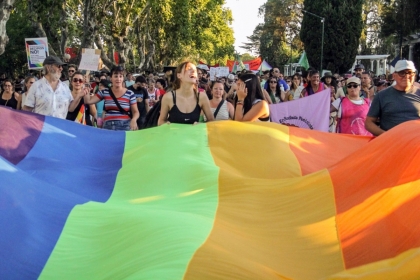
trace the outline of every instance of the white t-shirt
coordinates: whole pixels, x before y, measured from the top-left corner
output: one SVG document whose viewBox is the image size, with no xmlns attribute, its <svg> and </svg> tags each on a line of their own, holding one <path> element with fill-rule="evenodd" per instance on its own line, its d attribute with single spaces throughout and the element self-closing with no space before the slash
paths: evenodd
<svg viewBox="0 0 420 280">
<path fill-rule="evenodd" d="M 34 108 L 33 112 L 43 115 L 57 117 L 65 120 L 67 115 L 69 106 L 73 98 L 70 91 L 69 87 L 59 80 L 56 90 L 54 91 L 44 76 L 43 78 L 35 82 L 31 87 L 26 97 L 24 104 L 26 106 Z"/>
<path fill-rule="evenodd" d="M 332 104 L 333 107 L 339 110 L 337 112 L 337 117 L 340 118 L 341 118 L 342 111 L 342 107 L 341 102 L 342 102 L 341 98 L 337 98 Z M 364 100 L 364 99 L 357 100 L 353 100 L 349 99 L 353 104 L 359 105 L 363 105 L 365 101 Z"/>
</svg>

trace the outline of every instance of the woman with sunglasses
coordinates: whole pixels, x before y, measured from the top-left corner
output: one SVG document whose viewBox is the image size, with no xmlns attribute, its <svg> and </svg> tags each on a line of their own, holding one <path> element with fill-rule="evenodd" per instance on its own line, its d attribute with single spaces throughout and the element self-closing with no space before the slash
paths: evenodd
<svg viewBox="0 0 420 280">
<path fill-rule="evenodd" d="M 96 93 L 96 95 L 90 96 L 89 94 L 89 90 L 85 89 L 87 91 L 85 97 L 85 104 L 95 104 L 102 100 L 105 100 L 104 106 L 105 108 L 105 115 L 103 129 L 128 131 L 131 130 L 137 130 L 137 120 L 140 116 L 137 105 L 137 101 L 134 93 L 126 88 L 124 84 L 124 69 L 120 66 L 114 66 L 110 71 L 112 85 L 109 89 L 105 89 Z"/>
<path fill-rule="evenodd" d="M 66 119 L 89 126 L 93 126 L 92 117 L 95 121 L 96 117 L 96 109 L 94 105 L 85 105 L 83 97 L 73 112 L 68 112 Z M 89 94 L 90 88 L 85 86 L 83 73 L 77 71 L 73 75 L 71 79 L 71 86 L 72 90 L 71 93 L 74 99 L 81 95 Z"/>
<path fill-rule="evenodd" d="M 202 110 L 208 121 L 213 121 L 214 118 L 210 108 L 209 100 L 205 92 L 199 92 L 197 86 L 197 69 L 195 65 L 189 62 L 183 62 L 177 67 L 175 72 L 176 78 L 173 86 L 173 90 L 165 94 L 162 99 L 160 117 L 159 115 L 158 125 L 173 123 L 186 124 L 194 124 L 199 122 L 200 117 L 200 113 Z"/>
<path fill-rule="evenodd" d="M 332 103 L 330 108 L 330 112 L 337 112 L 337 119 L 336 132 L 341 133 L 358 135 L 369 136 L 373 136 L 370 132 L 365 129 L 365 122 L 367 114 L 369 110 L 370 105 L 370 101 L 368 98 L 364 99 L 365 98 L 360 97 L 361 83 L 360 79 L 356 77 L 352 77 L 347 80 L 346 86 L 347 90 L 347 96 L 337 99 Z"/>
<path fill-rule="evenodd" d="M 269 103 L 265 98 L 259 82 L 255 74 L 241 74 L 237 83 L 237 94 L 235 98 L 235 109 L 234 120 L 239 121 L 269 121 Z"/>
<path fill-rule="evenodd" d="M 13 83 L 11 79 L 7 79 L 3 82 L 2 89 L 3 87 L 3 92 L 1 93 L 0 104 L 1 105 L 16 109 L 20 108 L 21 99 L 18 93 L 16 92 L 15 92 Z"/>
<path fill-rule="evenodd" d="M 276 78 L 275 77 L 271 77 L 267 80 L 269 85 L 267 90 L 263 89 L 262 88 L 264 95 L 265 99 L 267 100 L 269 104 L 274 104 L 282 102 L 284 102 L 286 97 L 285 98 L 286 94 L 285 92 L 281 90 L 280 84 Z"/>
</svg>

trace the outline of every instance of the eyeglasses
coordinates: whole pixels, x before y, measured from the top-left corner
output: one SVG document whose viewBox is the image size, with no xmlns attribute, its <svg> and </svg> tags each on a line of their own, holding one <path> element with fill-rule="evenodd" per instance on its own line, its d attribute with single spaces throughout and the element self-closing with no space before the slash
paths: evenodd
<svg viewBox="0 0 420 280">
<path fill-rule="evenodd" d="M 4 85 L 4 87 L 12 87 L 12 85 Z"/>
<path fill-rule="evenodd" d="M 82 83 L 85 82 L 81 79 L 73 78 L 73 82 L 78 83 Z"/>
<path fill-rule="evenodd" d="M 287 83 L 291 83 L 291 80 L 287 80 Z"/>
<path fill-rule="evenodd" d="M 350 84 L 346 86 L 346 87 L 350 89 L 351 88 L 356 88 L 360 85 L 354 84 Z"/>
<path fill-rule="evenodd" d="M 405 77 L 407 74 L 410 78 L 411 77 L 415 74 L 415 72 L 411 72 L 399 71 L 401 72 L 397 72 L 397 73 L 399 77 Z"/>
</svg>

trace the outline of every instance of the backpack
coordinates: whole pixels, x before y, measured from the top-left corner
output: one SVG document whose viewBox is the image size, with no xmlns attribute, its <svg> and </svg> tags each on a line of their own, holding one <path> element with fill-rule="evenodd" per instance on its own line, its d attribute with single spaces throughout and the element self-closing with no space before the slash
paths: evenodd
<svg viewBox="0 0 420 280">
<path fill-rule="evenodd" d="M 148 112 L 146 116 L 144 125 L 143 127 L 144 129 L 149 128 L 155 127 L 158 125 L 158 121 L 160 116 L 161 106 L 161 101 L 159 101 L 155 103 L 155 104 Z"/>
</svg>

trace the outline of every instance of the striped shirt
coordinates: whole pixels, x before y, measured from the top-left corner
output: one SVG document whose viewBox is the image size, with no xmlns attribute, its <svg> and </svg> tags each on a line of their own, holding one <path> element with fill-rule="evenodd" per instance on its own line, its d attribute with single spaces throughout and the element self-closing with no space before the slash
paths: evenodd
<svg viewBox="0 0 420 280">
<path fill-rule="evenodd" d="M 214 120 L 229 120 L 230 117 L 229 114 L 227 101 L 223 100 L 220 102 L 224 102 L 223 104 L 220 108 L 217 115 L 216 116 Z M 217 107 L 215 108 L 210 108 L 212 113 L 214 114 L 215 110 L 216 112 Z M 207 119 L 205 115 L 203 115 L 204 119 L 204 121 L 207 121 Z"/>
<path fill-rule="evenodd" d="M 99 91 L 95 94 L 100 100 L 104 100 L 104 110 L 106 111 L 106 115 L 104 121 L 130 120 L 129 116 L 121 112 L 109 93 L 109 89 L 104 89 L 103 91 Z M 131 109 L 131 105 L 137 105 L 136 98 L 134 94 L 131 90 L 127 90 L 121 97 L 117 98 L 118 102 L 125 111 L 129 112 Z"/>
</svg>

